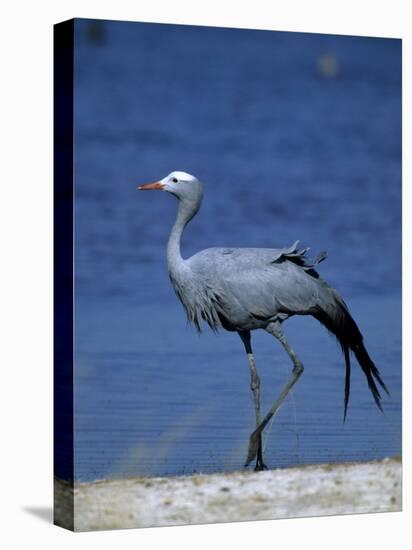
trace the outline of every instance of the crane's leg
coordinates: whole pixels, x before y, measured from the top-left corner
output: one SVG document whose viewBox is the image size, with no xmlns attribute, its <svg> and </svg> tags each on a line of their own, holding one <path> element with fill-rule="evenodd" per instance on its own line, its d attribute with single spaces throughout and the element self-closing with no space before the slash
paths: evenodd
<svg viewBox="0 0 412 550">
<path fill-rule="evenodd" d="M 247 466 L 258 454 L 262 431 L 273 416 L 279 409 L 282 403 L 291 389 L 303 372 L 303 365 L 293 350 L 288 343 L 281 329 L 281 324 L 278 320 L 269 324 L 265 330 L 277 338 L 287 352 L 293 363 L 293 367 L 292 374 L 279 396 L 273 404 L 266 415 L 257 427 L 250 437 L 248 453 L 246 464 Z"/>
<path fill-rule="evenodd" d="M 256 421 L 256 428 L 258 428 L 260 423 L 260 379 L 256 367 L 251 345 L 251 338 L 250 331 L 238 331 L 239 335 L 245 347 L 245 351 L 246 351 L 251 378 L 251 382 L 250 386 L 253 393 Z M 261 432 L 258 436 L 256 456 L 257 454 L 257 459 L 255 469 L 257 471 L 268 469 L 267 468 L 263 461 L 262 440 Z"/>
</svg>

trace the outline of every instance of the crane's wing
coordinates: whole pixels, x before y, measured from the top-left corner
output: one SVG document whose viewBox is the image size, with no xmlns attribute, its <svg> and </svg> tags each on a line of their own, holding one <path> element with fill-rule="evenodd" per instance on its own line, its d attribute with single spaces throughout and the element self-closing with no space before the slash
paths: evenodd
<svg viewBox="0 0 412 550">
<path fill-rule="evenodd" d="M 231 308 L 228 312 L 230 316 L 236 317 L 235 312 L 241 310 L 258 319 L 269 319 L 281 313 L 285 314 L 308 313 L 322 300 L 326 285 L 319 277 L 312 267 L 301 266 L 286 258 L 281 259 L 263 268 L 247 270 L 220 281 L 223 302 Z"/>
<path fill-rule="evenodd" d="M 213 298 L 213 308 L 233 325 L 238 327 L 245 326 L 252 317 L 259 319 L 269 319 L 281 313 L 291 314 L 308 312 L 319 299 L 319 294 L 330 287 L 320 279 L 314 267 L 327 256 L 324 252 L 318 256 L 315 261 L 310 261 L 307 256 L 307 249 L 298 249 L 298 241 L 290 247 L 282 249 L 206 249 L 189 260 L 195 277 L 204 282 L 208 292 Z"/>
<path fill-rule="evenodd" d="M 325 252 L 320 253 L 314 261 L 310 261 L 307 255 L 308 249 L 300 249 L 298 240 L 293 245 L 287 248 L 281 248 L 277 249 L 269 248 L 212 248 L 206 249 L 196 254 L 187 260 L 189 266 L 195 273 L 201 276 L 213 276 L 218 275 L 229 276 L 233 273 L 239 273 L 239 271 L 247 271 L 251 269 L 258 269 L 287 259 L 307 269 L 313 268 L 327 257 Z"/>
</svg>

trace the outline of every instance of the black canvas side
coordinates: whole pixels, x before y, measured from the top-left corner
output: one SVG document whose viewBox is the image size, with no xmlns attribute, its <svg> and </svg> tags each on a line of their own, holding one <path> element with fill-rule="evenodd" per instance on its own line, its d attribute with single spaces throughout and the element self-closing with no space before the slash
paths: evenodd
<svg viewBox="0 0 412 550">
<path fill-rule="evenodd" d="M 73 487 L 74 474 L 73 377 L 74 340 L 73 335 L 73 158 L 73 138 L 74 122 L 73 118 L 74 40 L 74 21 L 70 20 L 54 25 L 54 475 L 55 479 L 54 492 L 54 524 L 73 530 L 74 526 Z"/>
</svg>

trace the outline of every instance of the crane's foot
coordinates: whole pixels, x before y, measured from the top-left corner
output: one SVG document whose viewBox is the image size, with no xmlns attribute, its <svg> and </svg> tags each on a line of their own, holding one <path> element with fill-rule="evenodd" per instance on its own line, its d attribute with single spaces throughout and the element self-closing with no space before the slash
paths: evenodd
<svg viewBox="0 0 412 550">
<path fill-rule="evenodd" d="M 257 457 L 256 464 L 254 470 L 256 471 L 260 471 L 267 470 L 268 468 L 263 461 L 263 459 L 262 438 L 260 437 L 259 445 L 257 453 Z"/>
<path fill-rule="evenodd" d="M 261 461 L 257 460 L 254 470 L 255 471 L 263 471 L 268 470 L 268 468 L 263 461 Z"/>
</svg>

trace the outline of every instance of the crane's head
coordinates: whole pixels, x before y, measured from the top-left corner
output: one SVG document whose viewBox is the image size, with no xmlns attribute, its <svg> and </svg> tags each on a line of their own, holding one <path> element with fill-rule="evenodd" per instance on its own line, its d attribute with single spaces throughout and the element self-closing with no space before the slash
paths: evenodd
<svg viewBox="0 0 412 550">
<path fill-rule="evenodd" d="M 200 204 L 203 196 L 202 186 L 199 180 L 194 176 L 184 172 L 178 171 L 174 171 L 161 180 L 147 184 L 138 186 L 138 190 L 161 190 L 166 191 L 177 197 L 180 200 L 186 203 L 195 203 Z"/>
</svg>

